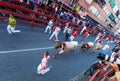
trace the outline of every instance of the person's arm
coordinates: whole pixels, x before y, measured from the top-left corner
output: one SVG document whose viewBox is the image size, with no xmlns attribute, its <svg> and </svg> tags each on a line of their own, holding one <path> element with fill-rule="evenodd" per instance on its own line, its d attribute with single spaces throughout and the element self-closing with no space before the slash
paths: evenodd
<svg viewBox="0 0 120 81">
<path fill-rule="evenodd" d="M 117 80 L 118 81 L 120 81 L 120 71 L 118 65 L 115 63 L 109 63 L 111 62 L 107 63 L 115 70 L 115 76 Z"/>
</svg>

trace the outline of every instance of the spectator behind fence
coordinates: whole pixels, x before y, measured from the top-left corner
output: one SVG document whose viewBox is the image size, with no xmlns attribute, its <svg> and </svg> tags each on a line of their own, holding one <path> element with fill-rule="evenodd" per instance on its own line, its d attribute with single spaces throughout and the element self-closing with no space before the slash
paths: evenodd
<svg viewBox="0 0 120 81">
<path fill-rule="evenodd" d="M 84 72 L 84 75 L 88 75 L 87 74 L 90 76 L 92 76 L 95 72 L 97 69 L 104 69 L 102 68 L 106 65 L 105 61 L 98 61 L 94 63 Z"/>
<path fill-rule="evenodd" d="M 109 65 L 114 69 L 115 73 L 115 75 L 111 77 L 108 81 L 120 81 L 120 73 L 119 66 L 115 63 L 108 62 Z"/>
</svg>

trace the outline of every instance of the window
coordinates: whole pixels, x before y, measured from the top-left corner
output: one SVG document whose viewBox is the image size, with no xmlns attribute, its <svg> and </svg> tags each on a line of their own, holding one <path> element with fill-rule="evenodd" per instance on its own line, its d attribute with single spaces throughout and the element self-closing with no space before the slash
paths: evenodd
<svg viewBox="0 0 120 81">
<path fill-rule="evenodd" d="M 115 19 L 112 13 L 109 15 L 109 18 L 113 21 L 115 21 Z"/>
<path fill-rule="evenodd" d="M 94 0 L 101 8 L 106 4 L 105 0 Z"/>
<path fill-rule="evenodd" d="M 115 13 L 116 15 L 117 17 L 120 13 L 119 10 Z"/>
<path fill-rule="evenodd" d="M 104 18 L 103 23 L 105 23 L 107 25 L 110 23 L 109 20 L 105 19 Z"/>
<path fill-rule="evenodd" d="M 113 9 L 114 8 L 116 4 L 115 1 L 116 0 L 109 0 L 110 5 Z"/>
<path fill-rule="evenodd" d="M 115 5 L 113 9 L 113 10 L 115 13 L 119 10 L 117 5 Z"/>
<path fill-rule="evenodd" d="M 94 1 L 92 0 L 86 0 L 87 3 L 90 4 Z"/>
<path fill-rule="evenodd" d="M 93 6 L 91 6 L 90 5 L 89 10 L 94 16 L 98 16 L 99 15 L 99 11 Z"/>
</svg>

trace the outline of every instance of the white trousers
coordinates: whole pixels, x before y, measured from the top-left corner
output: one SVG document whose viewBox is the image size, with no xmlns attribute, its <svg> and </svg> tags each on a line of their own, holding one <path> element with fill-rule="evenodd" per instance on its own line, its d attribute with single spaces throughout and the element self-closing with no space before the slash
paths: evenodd
<svg viewBox="0 0 120 81">
<path fill-rule="evenodd" d="M 72 40 L 76 37 L 72 36 L 70 37 L 70 41 L 74 41 Z"/>
<path fill-rule="evenodd" d="M 14 28 L 9 25 L 8 24 L 7 29 L 8 33 L 10 34 L 18 32 L 22 32 L 19 30 L 15 30 L 15 28 Z"/>
<path fill-rule="evenodd" d="M 98 39 L 101 37 L 97 36 L 94 41 L 94 42 L 98 40 Z"/>
<path fill-rule="evenodd" d="M 80 33 L 80 36 L 86 29 L 86 27 L 82 29 Z"/>
<path fill-rule="evenodd" d="M 44 74 L 49 71 L 50 71 L 50 68 L 49 67 L 40 71 L 41 68 L 42 70 L 42 67 L 40 63 L 37 68 L 37 73 L 40 74 Z"/>
<path fill-rule="evenodd" d="M 45 30 L 45 33 L 47 33 L 48 29 L 50 34 L 51 32 L 51 28 L 53 27 L 48 25 Z"/>
<path fill-rule="evenodd" d="M 42 67 L 40 63 L 37 68 L 37 73 L 40 74 L 40 72 L 41 74 L 40 69 L 42 69 Z"/>
<path fill-rule="evenodd" d="M 68 26 L 65 26 L 63 33 L 66 33 Z"/>
<path fill-rule="evenodd" d="M 57 41 L 58 39 L 58 33 L 54 32 L 53 32 L 49 39 L 51 39 L 53 38 L 54 35 Z"/>
</svg>

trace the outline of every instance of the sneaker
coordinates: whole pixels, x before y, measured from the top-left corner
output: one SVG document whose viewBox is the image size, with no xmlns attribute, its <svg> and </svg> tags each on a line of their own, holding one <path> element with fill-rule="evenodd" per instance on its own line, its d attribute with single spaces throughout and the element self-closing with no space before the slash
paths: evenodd
<svg viewBox="0 0 120 81">
<path fill-rule="evenodd" d="M 50 37 L 49 40 L 51 40 Z"/>
</svg>

